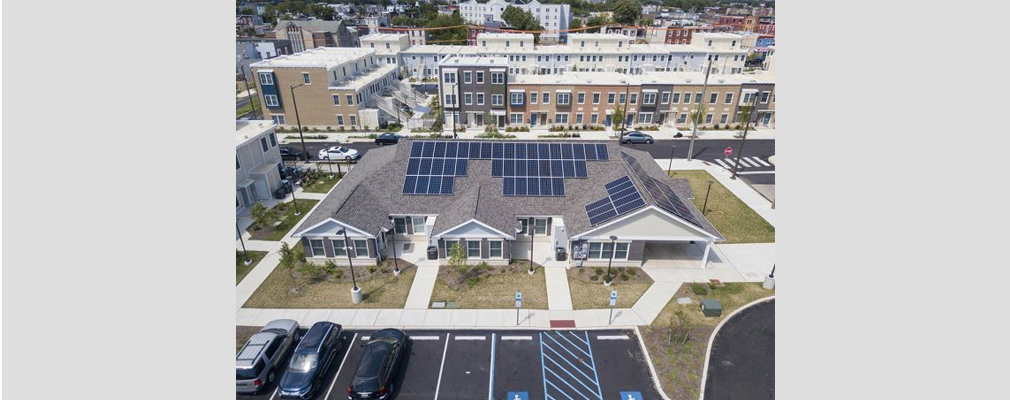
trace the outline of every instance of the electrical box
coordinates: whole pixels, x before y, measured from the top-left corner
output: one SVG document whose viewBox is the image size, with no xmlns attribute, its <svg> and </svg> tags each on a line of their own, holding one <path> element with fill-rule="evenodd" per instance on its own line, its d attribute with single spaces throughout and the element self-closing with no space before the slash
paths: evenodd
<svg viewBox="0 0 1010 400">
<path fill-rule="evenodd" d="M 700 307 L 702 311 L 704 316 L 709 317 L 717 317 L 721 316 L 722 308 L 721 303 L 714 299 L 702 299 L 700 303 Z"/>
</svg>

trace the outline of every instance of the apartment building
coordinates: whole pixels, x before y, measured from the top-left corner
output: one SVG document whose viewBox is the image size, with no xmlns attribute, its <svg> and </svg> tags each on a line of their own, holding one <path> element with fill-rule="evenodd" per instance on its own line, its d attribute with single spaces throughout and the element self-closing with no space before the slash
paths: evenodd
<svg viewBox="0 0 1010 400">
<path fill-rule="evenodd" d="M 278 166 L 281 161 L 275 130 L 275 124 L 268 120 L 237 120 L 236 128 L 236 212 L 241 213 L 248 210 L 255 202 L 272 198 L 272 193 L 280 186 L 280 178 Z"/>
<path fill-rule="evenodd" d="M 379 33 L 388 33 L 397 34 L 406 33 L 408 36 L 410 45 L 426 45 L 428 38 L 428 31 L 420 28 L 398 27 L 379 27 Z"/>
<path fill-rule="evenodd" d="M 530 12 L 547 32 L 540 35 L 540 40 L 545 43 L 565 43 L 568 34 L 564 31 L 569 28 L 571 21 L 571 14 L 570 5 L 564 4 L 543 4 L 536 0 L 532 0 L 525 3 L 518 1 L 514 3 L 503 0 L 491 0 L 485 3 L 479 3 L 475 0 L 459 4 L 460 14 L 468 23 L 482 25 L 487 22 L 505 22 L 500 16 L 507 6 L 512 6 Z"/>
<path fill-rule="evenodd" d="M 507 63 L 505 57 L 489 57 L 469 58 L 452 56 L 439 63 L 439 97 L 443 106 L 445 118 L 443 125 L 451 128 L 457 126 L 482 126 L 488 124 L 504 127 L 508 123 L 506 119 L 507 85 Z"/>
<path fill-rule="evenodd" d="M 346 26 L 344 21 L 304 20 L 279 20 L 273 32 L 277 39 L 291 40 L 294 52 L 300 52 L 310 49 L 321 47 L 357 47 L 359 43 L 357 30 Z"/>
<path fill-rule="evenodd" d="M 370 48 L 352 48 L 326 47 L 312 49 L 292 55 L 281 56 L 255 63 L 251 65 L 259 89 L 258 94 L 266 116 L 279 125 L 294 125 L 298 118 L 303 126 L 320 127 L 344 127 L 350 129 L 367 125 L 377 126 L 373 110 L 366 123 L 361 112 L 374 109 L 374 98 L 386 87 L 398 82 L 398 67 L 380 61 L 376 51 Z"/>
<path fill-rule="evenodd" d="M 409 38 L 407 34 L 397 33 L 381 33 L 367 35 L 360 37 L 361 47 L 368 49 L 374 49 L 379 63 L 381 64 L 397 66 L 399 63 L 399 52 L 411 46 Z"/>
</svg>

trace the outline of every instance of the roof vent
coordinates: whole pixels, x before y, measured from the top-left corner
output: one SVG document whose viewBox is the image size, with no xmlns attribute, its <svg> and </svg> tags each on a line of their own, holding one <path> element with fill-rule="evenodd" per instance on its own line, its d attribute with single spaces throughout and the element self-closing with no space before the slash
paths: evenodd
<svg viewBox="0 0 1010 400">
<path fill-rule="evenodd" d="M 720 83 L 724 83 L 725 81 L 725 79 L 719 79 L 718 82 Z"/>
<path fill-rule="evenodd" d="M 693 80 L 689 78 L 685 80 L 687 83 L 691 83 L 692 81 Z"/>
</svg>

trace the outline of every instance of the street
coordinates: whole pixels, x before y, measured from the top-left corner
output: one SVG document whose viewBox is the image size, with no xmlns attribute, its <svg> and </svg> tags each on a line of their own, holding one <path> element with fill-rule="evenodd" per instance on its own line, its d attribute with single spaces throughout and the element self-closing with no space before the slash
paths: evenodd
<svg viewBox="0 0 1010 400">
<path fill-rule="evenodd" d="M 715 338 L 711 351 L 704 397 L 711 400 L 750 399 L 774 399 L 775 387 L 775 302 L 772 300 L 754 305 L 742 311 L 725 322 Z"/>
</svg>

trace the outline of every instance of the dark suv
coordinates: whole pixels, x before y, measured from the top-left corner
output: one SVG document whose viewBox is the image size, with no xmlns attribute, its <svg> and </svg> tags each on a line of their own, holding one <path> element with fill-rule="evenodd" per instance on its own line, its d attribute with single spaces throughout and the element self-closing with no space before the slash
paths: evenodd
<svg viewBox="0 0 1010 400">
<path fill-rule="evenodd" d="M 348 387 L 348 400 L 366 399 L 387 400 L 393 391 L 393 381 L 400 365 L 407 339 L 407 335 L 402 331 L 395 329 L 383 329 L 370 336 L 369 341 L 365 346 L 363 353 Z"/>
<path fill-rule="evenodd" d="M 320 388 L 324 386 L 323 378 L 331 367 L 343 343 L 341 326 L 330 322 L 321 321 L 314 324 L 306 333 L 295 349 L 285 375 L 281 379 L 279 385 L 279 396 L 283 399 L 308 399 L 314 396 Z"/>
</svg>

